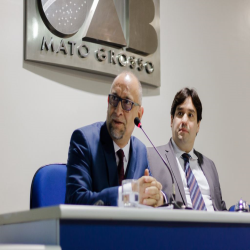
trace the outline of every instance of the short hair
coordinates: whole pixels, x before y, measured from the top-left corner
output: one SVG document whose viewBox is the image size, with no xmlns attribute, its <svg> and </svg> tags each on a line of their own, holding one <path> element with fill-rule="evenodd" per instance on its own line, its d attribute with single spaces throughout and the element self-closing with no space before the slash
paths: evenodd
<svg viewBox="0 0 250 250">
<path fill-rule="evenodd" d="M 124 71 L 122 72 L 116 76 L 114 80 L 111 85 L 110 92 L 110 94 L 114 83 L 119 76 L 121 75 L 125 75 L 125 77 L 128 75 L 133 77 L 137 80 L 139 88 L 138 90 L 139 92 L 139 102 L 141 103 L 139 103 L 141 106 L 142 102 L 142 87 L 141 83 L 138 78 L 138 77 L 133 74 L 132 72 L 128 71 Z"/>
<path fill-rule="evenodd" d="M 177 106 L 178 106 L 183 103 L 186 99 L 186 98 L 191 97 L 193 104 L 196 109 L 197 113 L 197 122 L 201 121 L 202 119 L 202 104 L 199 97 L 197 93 L 194 89 L 184 88 L 183 88 L 176 94 L 172 103 L 170 114 L 174 117 Z"/>
</svg>

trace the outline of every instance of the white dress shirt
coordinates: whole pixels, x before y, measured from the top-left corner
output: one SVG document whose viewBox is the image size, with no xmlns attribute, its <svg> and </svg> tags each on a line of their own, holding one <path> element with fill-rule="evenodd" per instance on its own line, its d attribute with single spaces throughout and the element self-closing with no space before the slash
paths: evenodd
<svg viewBox="0 0 250 250">
<path fill-rule="evenodd" d="M 130 143 L 130 139 L 129 141 L 125 147 L 123 148 L 122 149 L 124 152 L 124 175 L 125 175 L 127 167 L 129 160 Z M 118 206 L 123 206 L 122 199 L 122 186 L 119 186 L 118 191 Z M 117 153 L 118 150 L 121 149 L 118 145 L 113 141 L 115 154 L 116 160 L 117 167 L 119 163 L 119 159 Z M 126 184 L 125 188 L 127 191 L 128 192 L 132 192 L 132 188 L 131 184 Z M 161 192 L 163 195 L 166 202 L 167 199 L 164 193 L 161 190 Z"/>
<path fill-rule="evenodd" d="M 206 178 L 201 168 L 198 163 L 198 157 L 194 154 L 194 150 L 193 149 L 188 153 L 191 157 L 189 161 L 190 165 L 190 167 L 195 177 L 198 184 L 205 204 L 207 209 L 207 211 L 214 211 L 210 194 L 210 189 Z M 185 193 L 188 207 L 192 207 L 192 203 L 188 186 L 187 187 L 187 182 L 185 173 L 184 168 L 184 159 L 182 158 L 182 154 L 187 152 L 185 152 L 180 150 L 176 144 L 175 143 L 173 139 L 171 139 L 175 155 L 176 155 L 176 159 L 179 169 L 184 188 Z"/>
<path fill-rule="evenodd" d="M 123 162 L 124 160 L 123 164 L 124 162 L 124 175 L 125 175 L 129 159 L 130 144 L 130 140 L 129 140 L 126 146 L 123 148 L 122 149 L 124 153 L 124 157 Z M 117 167 L 119 163 L 119 158 L 117 154 L 117 151 L 121 149 L 113 140 L 115 154 L 116 160 Z"/>
<path fill-rule="evenodd" d="M 118 167 L 119 162 L 119 158 L 117 154 L 117 151 L 121 149 L 123 150 L 124 154 L 123 162 L 124 164 L 124 175 L 125 175 L 129 159 L 130 143 L 130 139 L 127 144 L 124 148 L 121 148 L 113 141 L 114 148 L 116 160 L 116 164 Z M 118 206 L 121 207 L 123 206 L 122 199 L 122 186 L 119 186 L 118 191 Z M 126 188 L 128 192 L 132 192 L 132 188 L 131 184 L 127 184 L 126 187 Z"/>
</svg>

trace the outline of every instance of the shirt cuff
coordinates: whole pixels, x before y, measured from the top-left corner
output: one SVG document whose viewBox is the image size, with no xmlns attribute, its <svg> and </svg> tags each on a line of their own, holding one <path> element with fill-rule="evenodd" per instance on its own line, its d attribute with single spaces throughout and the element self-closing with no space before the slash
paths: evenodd
<svg viewBox="0 0 250 250">
<path fill-rule="evenodd" d="M 162 204 L 166 204 L 168 201 L 166 196 L 164 192 L 162 190 L 161 192 L 163 196 L 164 202 L 163 200 L 164 203 Z"/>
</svg>

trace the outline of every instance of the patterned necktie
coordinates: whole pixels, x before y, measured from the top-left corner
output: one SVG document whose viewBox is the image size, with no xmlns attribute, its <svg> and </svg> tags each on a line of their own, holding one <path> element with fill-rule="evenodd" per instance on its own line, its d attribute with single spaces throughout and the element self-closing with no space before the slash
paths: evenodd
<svg viewBox="0 0 250 250">
<path fill-rule="evenodd" d="M 181 155 L 183 156 L 184 162 L 184 167 L 186 176 L 187 184 L 188 188 L 189 188 L 193 209 L 198 210 L 207 210 L 201 193 L 199 186 L 192 171 L 190 167 L 189 158 L 190 160 L 190 155 L 185 153 Z"/>
<path fill-rule="evenodd" d="M 123 184 L 122 183 L 123 178 L 124 180 L 124 164 L 123 160 L 124 156 L 124 153 L 122 149 L 120 149 L 117 151 L 118 159 L 119 157 L 118 169 L 119 185 Z"/>
</svg>

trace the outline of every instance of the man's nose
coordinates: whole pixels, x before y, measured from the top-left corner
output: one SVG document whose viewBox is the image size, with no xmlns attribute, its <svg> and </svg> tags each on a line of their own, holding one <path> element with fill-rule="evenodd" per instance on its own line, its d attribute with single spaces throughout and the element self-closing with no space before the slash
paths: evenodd
<svg viewBox="0 0 250 250">
<path fill-rule="evenodd" d="M 182 122 L 185 123 L 188 121 L 188 117 L 187 114 L 184 114 L 182 117 Z"/>
<path fill-rule="evenodd" d="M 122 113 L 123 111 L 121 103 L 121 101 L 119 101 L 119 102 L 116 108 L 115 107 L 115 112 L 118 114 Z"/>
</svg>

